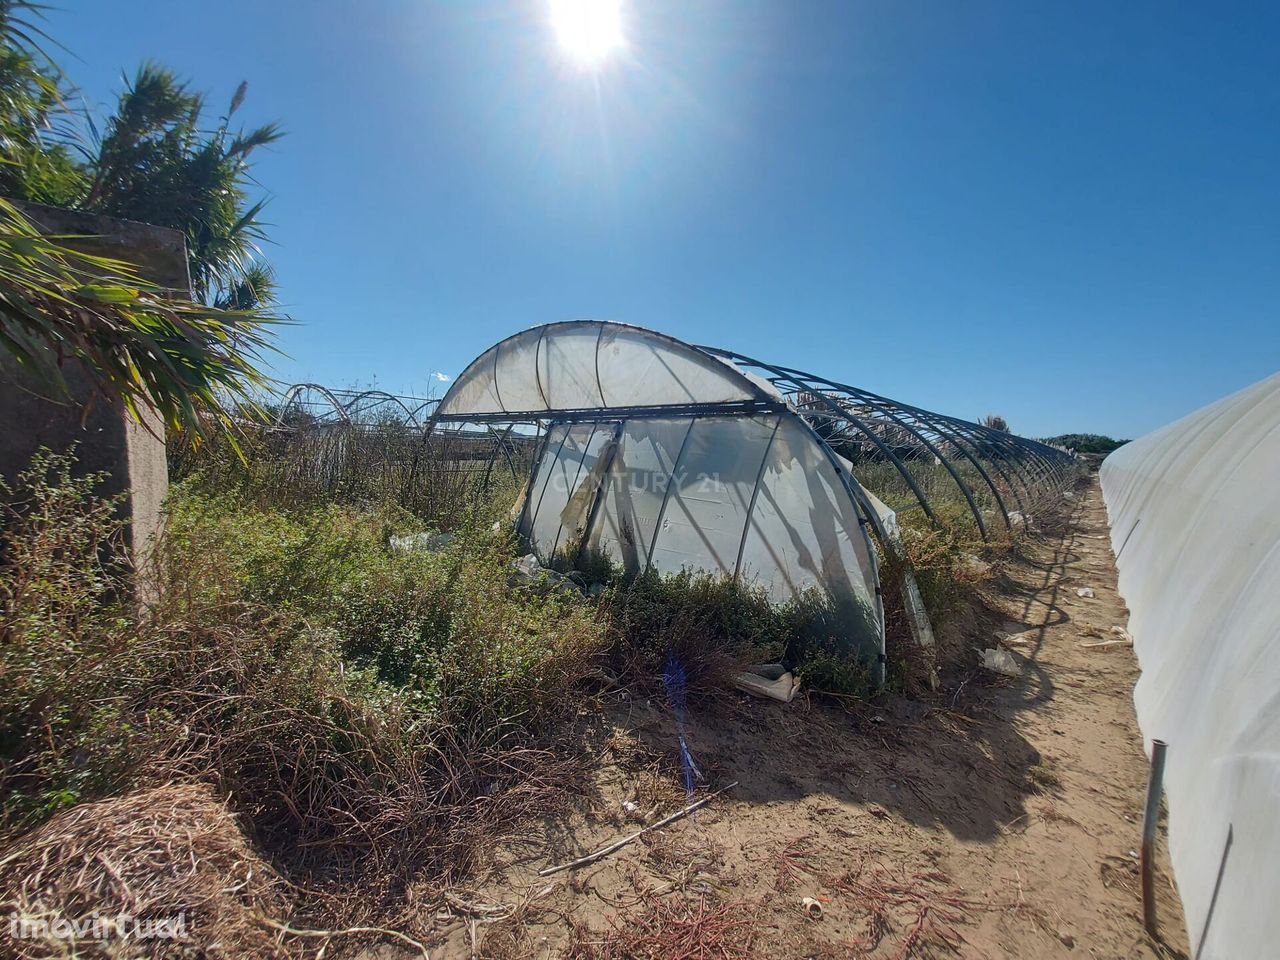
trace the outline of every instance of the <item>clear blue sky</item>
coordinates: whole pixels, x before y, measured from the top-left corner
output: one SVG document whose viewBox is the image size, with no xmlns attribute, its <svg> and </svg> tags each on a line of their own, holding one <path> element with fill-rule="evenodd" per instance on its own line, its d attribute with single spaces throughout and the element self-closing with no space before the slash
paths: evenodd
<svg viewBox="0 0 1280 960">
<path fill-rule="evenodd" d="M 1134 436 L 1280 369 L 1280 10 L 1270 4 L 1102 2 L 631 0 L 624 7 L 627 48 L 593 73 L 568 62 L 549 27 L 547 0 L 55 0 L 48 30 L 74 53 L 61 59 L 92 102 L 107 105 L 127 71 L 149 56 L 176 68 L 223 105 L 242 78 L 250 83 L 243 121 L 282 120 L 289 136 L 257 159 L 284 301 L 300 325 L 284 332 L 279 377 L 424 393 L 499 338 L 539 322 L 582 317 L 618 319 L 794 365 L 959 416 L 1001 412 L 1021 434 L 1082 430 Z"/>
</svg>

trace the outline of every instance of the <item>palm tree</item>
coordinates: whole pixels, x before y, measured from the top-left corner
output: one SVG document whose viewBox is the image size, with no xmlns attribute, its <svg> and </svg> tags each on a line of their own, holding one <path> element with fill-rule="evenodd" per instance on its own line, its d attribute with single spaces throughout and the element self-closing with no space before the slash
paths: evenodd
<svg viewBox="0 0 1280 960">
<path fill-rule="evenodd" d="M 260 218 L 265 201 L 248 202 L 249 158 L 253 151 L 278 140 L 283 133 L 275 123 L 232 133 L 229 122 L 244 100 L 247 84 L 242 82 L 217 127 L 209 134 L 200 128 L 205 102 L 170 71 L 149 62 L 141 68 L 122 96 L 90 163 L 91 185 L 81 208 L 181 230 L 187 239 L 192 280 L 197 298 L 208 304 L 233 301 L 245 309 L 266 302 L 262 295 L 271 289 L 268 271 L 258 265 L 258 242 L 265 239 Z"/>
<path fill-rule="evenodd" d="M 248 131 L 231 129 L 231 120 L 244 101 L 248 84 L 240 83 L 225 114 L 208 130 L 204 124 L 205 100 L 171 71 L 149 62 L 137 70 L 100 134 L 91 116 L 70 110 L 64 74 L 41 46 L 52 42 L 37 24 L 42 7 L 27 0 L 0 0 L 0 195 L 146 222 L 180 230 L 185 234 L 195 295 L 203 303 L 235 302 L 245 308 L 270 303 L 262 295 L 270 290 L 258 245 L 265 239 L 260 218 L 265 201 L 250 199 L 249 163 L 252 152 L 281 138 L 279 125 L 267 124 Z"/>
<path fill-rule="evenodd" d="M 62 73 L 42 49 L 39 41 L 47 39 L 31 17 L 39 9 L 19 0 L 0 0 L 0 194 L 30 201 L 72 207 L 85 193 L 85 174 L 70 150 L 72 139 Z"/>
<path fill-rule="evenodd" d="M 68 249 L 36 228 L 13 204 L 0 198 L 0 349 L 9 352 L 35 385 L 58 398 L 69 396 L 62 370 L 68 361 L 81 361 L 103 397 L 120 403 L 140 422 L 142 407 L 154 407 L 169 428 L 200 438 L 212 429 L 233 432 L 233 411 L 255 407 L 255 398 L 267 381 L 258 368 L 264 351 L 271 348 L 270 325 L 278 321 L 256 309 L 222 309 L 171 298 L 164 290 L 142 279 L 128 263 Z"/>
<path fill-rule="evenodd" d="M 271 349 L 270 325 L 277 321 L 261 309 L 273 299 L 274 280 L 269 267 L 254 259 L 262 202 L 249 205 L 246 188 L 248 154 L 280 136 L 273 124 L 245 134 L 229 132 L 229 119 L 245 98 L 242 83 L 218 129 L 207 136 L 198 128 L 203 101 L 163 69 L 145 66 L 127 92 L 87 164 L 77 163 L 67 148 L 74 138 L 54 122 L 67 116 L 61 73 L 37 44 L 44 36 L 30 21 L 41 8 L 25 0 L 0 0 L 0 191 L 19 198 L 147 221 L 181 230 L 187 235 L 192 277 L 201 303 L 179 300 L 141 278 L 130 264 L 69 249 L 39 231 L 14 204 L 0 197 L 0 350 L 11 355 L 35 388 L 59 397 L 69 395 L 62 371 L 67 361 L 80 361 L 102 395 L 140 419 L 143 406 L 155 409 L 168 427 L 198 438 L 214 428 L 231 434 L 237 411 L 256 408 L 255 398 L 267 380 L 258 370 L 263 351 Z"/>
</svg>

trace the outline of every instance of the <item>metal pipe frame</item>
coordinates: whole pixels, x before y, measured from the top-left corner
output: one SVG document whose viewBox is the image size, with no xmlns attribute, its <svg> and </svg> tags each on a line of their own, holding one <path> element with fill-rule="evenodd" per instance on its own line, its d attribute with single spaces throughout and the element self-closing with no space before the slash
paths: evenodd
<svg viewBox="0 0 1280 960">
<path fill-rule="evenodd" d="M 936 511 L 903 458 L 884 441 L 875 427 L 892 427 L 902 431 L 944 468 L 962 495 L 984 540 L 989 534 L 972 486 L 955 466 L 964 462 L 977 473 L 1009 530 L 1013 524 L 1006 494 L 1002 492 L 993 473 L 1001 480 L 1023 513 L 1046 497 L 1060 491 L 1068 479 L 1072 455 L 1044 444 L 962 419 L 930 411 L 804 371 L 755 359 L 733 350 L 700 345 L 701 350 L 740 366 L 759 371 L 784 394 L 820 401 L 823 408 L 856 428 L 895 467 L 932 521 L 938 522 Z M 824 415 L 799 408 L 800 415 L 812 419 Z M 949 456 L 943 451 L 944 446 L 953 453 Z"/>
<path fill-rule="evenodd" d="M 719 403 L 701 403 L 581 408 L 575 409 L 535 410 L 433 415 L 428 424 L 461 423 L 484 424 L 546 420 L 581 422 L 597 422 L 621 419 L 649 419 L 665 417 L 684 418 L 708 415 L 721 416 L 746 416 L 777 413 L 786 409 L 784 404 L 766 400 L 744 400 Z"/>
</svg>

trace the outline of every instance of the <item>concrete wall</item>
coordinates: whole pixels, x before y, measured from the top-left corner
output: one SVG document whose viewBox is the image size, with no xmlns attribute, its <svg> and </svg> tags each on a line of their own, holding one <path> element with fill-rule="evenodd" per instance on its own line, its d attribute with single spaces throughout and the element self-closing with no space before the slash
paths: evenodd
<svg viewBox="0 0 1280 960">
<path fill-rule="evenodd" d="M 143 573 L 150 548 L 161 528 L 161 507 L 168 490 L 163 423 L 152 415 L 144 425 L 131 420 L 119 404 L 111 403 L 94 391 L 88 372 L 76 361 L 69 362 L 62 368 L 70 391 L 70 401 L 46 398 L 7 353 L 0 353 L 0 476 L 10 479 L 27 466 L 33 453 L 44 445 L 59 453 L 76 444 L 80 470 L 90 472 L 104 471 L 109 475 L 102 492 L 107 495 L 124 494 L 124 514 L 131 520 L 128 540 Z M 131 262 L 144 278 L 187 298 L 191 296 L 185 240 L 180 231 L 31 204 L 18 204 L 31 221 L 48 233 L 79 235 L 63 243 L 72 249 Z M 146 575 L 140 582 L 142 595 L 150 594 Z"/>
</svg>

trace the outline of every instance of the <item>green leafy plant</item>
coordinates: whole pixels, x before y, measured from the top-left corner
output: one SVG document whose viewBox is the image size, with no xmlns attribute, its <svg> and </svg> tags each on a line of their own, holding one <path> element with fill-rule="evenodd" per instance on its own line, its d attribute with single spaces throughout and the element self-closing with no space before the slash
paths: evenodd
<svg viewBox="0 0 1280 960">
<path fill-rule="evenodd" d="M 49 812 L 114 784 L 128 763 L 129 731 L 110 707 L 116 688 L 103 668 L 128 646 L 131 636 L 118 602 L 126 569 L 116 560 L 123 530 L 114 499 L 97 496 L 102 474 L 77 475 L 73 470 L 74 456 L 40 451 L 11 486 L 0 481 L 4 520 L 0 545 L 0 669 L 4 691 L 0 699 L 0 827 Z"/>
<path fill-rule="evenodd" d="M 64 238 L 45 236 L 10 202 L 0 199 L 0 343 L 43 389 L 60 398 L 68 394 L 62 365 L 69 361 L 82 361 L 103 398 L 121 403 L 140 422 L 148 406 L 154 408 L 166 426 L 201 437 L 216 428 L 231 433 L 234 426 L 229 401 L 251 408 L 267 379 L 258 369 L 263 352 L 271 348 L 270 329 L 279 319 L 253 310 L 227 311 L 176 299 L 143 280 L 132 266 L 117 260 L 78 253 L 63 245 Z"/>
<path fill-rule="evenodd" d="M 1050 444 L 1065 447 L 1078 453 L 1097 454 L 1108 454 L 1129 442 L 1123 439 L 1114 439 L 1108 436 L 1088 433 L 1070 433 L 1047 438 L 1043 442 Z"/>
<path fill-rule="evenodd" d="M 119 101 L 87 166 L 90 187 L 79 208 L 181 230 L 186 238 L 192 279 L 197 300 L 223 308 L 253 308 L 272 300 L 274 275 L 259 259 L 259 243 L 265 239 L 260 218 L 266 200 L 251 201 L 247 191 L 249 157 L 254 151 L 277 141 L 283 134 L 278 124 L 268 124 L 246 131 L 232 131 L 230 121 L 245 99 L 247 83 L 239 85 L 225 113 L 209 133 L 203 95 L 194 92 L 171 71 L 151 62 L 140 67 Z"/>
<path fill-rule="evenodd" d="M 36 23 L 42 7 L 22 0 L 0 0 L 0 194 L 29 201 L 70 207 L 83 197 L 87 188 L 87 175 L 74 153 L 74 133 L 69 127 L 70 114 L 62 71 L 45 52 L 44 46 L 51 42 Z"/>
<path fill-rule="evenodd" d="M 39 26 L 44 6 L 24 0 L 0 0 L 0 189 L 1 196 L 135 220 L 180 230 L 185 236 L 195 298 L 202 303 L 228 310 L 254 310 L 274 302 L 275 278 L 258 245 L 265 240 L 261 215 L 266 201 L 250 197 L 249 160 L 254 151 L 277 141 L 283 133 L 276 123 L 232 130 L 232 119 L 246 99 L 247 83 L 240 83 L 223 115 L 210 123 L 205 99 L 172 71 L 153 63 L 142 64 L 119 97 L 114 111 L 103 121 L 76 107 L 62 69 L 45 51 L 53 42 Z"/>
</svg>

